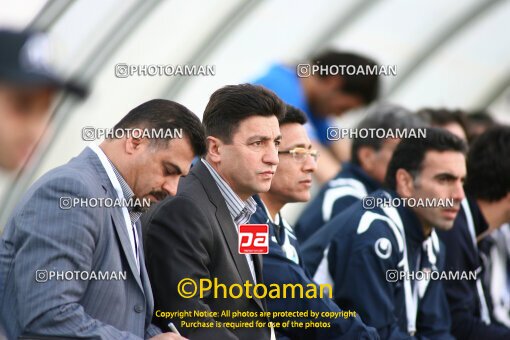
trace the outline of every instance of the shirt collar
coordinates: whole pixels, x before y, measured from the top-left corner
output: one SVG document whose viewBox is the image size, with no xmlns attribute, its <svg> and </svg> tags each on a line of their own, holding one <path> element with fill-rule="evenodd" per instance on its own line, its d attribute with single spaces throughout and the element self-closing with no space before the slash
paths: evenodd
<svg viewBox="0 0 510 340">
<path fill-rule="evenodd" d="M 280 212 L 277 213 L 274 220 L 273 219 L 267 207 L 260 197 L 259 195 L 254 195 L 253 197 L 256 203 L 260 206 L 270 222 L 276 225 L 280 225 L 281 218 L 280 213 Z"/>
<path fill-rule="evenodd" d="M 420 244 L 424 242 L 427 238 L 423 235 L 423 231 L 421 223 L 418 217 L 410 208 L 400 205 L 401 206 L 395 207 L 402 221 L 403 226 L 406 237 L 406 240 L 410 240 L 416 243 Z M 369 195 L 375 197 L 380 197 L 386 199 L 401 198 L 394 190 L 385 189 L 387 190 L 380 189 Z"/>
<path fill-rule="evenodd" d="M 489 227 L 488 223 L 479 206 L 477 202 L 476 203 L 476 199 L 468 195 L 467 200 L 470 207 L 474 223 L 476 236 L 480 235 L 488 229 Z M 462 211 L 459 211 L 459 214 L 464 212 L 462 207 Z"/>
<path fill-rule="evenodd" d="M 107 156 L 107 158 L 112 167 L 116 177 L 120 184 L 124 198 L 127 201 L 134 199 L 134 193 L 126 181 L 115 166 Z M 142 212 L 139 212 L 133 211 L 132 205 L 128 205 L 127 209 L 132 223 L 134 224 L 138 221 L 142 214 Z"/>
<path fill-rule="evenodd" d="M 201 160 L 207 168 L 211 174 L 217 185 L 221 193 L 225 200 L 228 209 L 234 221 L 243 222 L 239 224 L 247 223 L 252 215 L 256 210 L 256 203 L 252 196 L 246 202 L 242 201 L 240 197 L 236 194 L 228 184 L 218 173 L 205 159 L 201 159 Z"/>
</svg>

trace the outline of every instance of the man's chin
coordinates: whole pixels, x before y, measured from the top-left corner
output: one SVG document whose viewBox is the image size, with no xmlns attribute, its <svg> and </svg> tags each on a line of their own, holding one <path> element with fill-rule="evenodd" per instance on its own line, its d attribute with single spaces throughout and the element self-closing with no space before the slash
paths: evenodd
<svg viewBox="0 0 510 340">
<path fill-rule="evenodd" d="M 271 182 L 269 181 L 266 181 L 262 182 L 258 182 L 254 185 L 250 187 L 251 191 L 257 194 L 260 193 L 264 193 L 268 192 L 271 186 Z"/>
<path fill-rule="evenodd" d="M 308 202 L 310 199 L 310 195 L 308 191 L 304 192 L 299 192 L 294 195 L 290 197 L 287 203 L 299 203 Z"/>
<path fill-rule="evenodd" d="M 435 227 L 440 230 L 443 231 L 447 231 L 453 228 L 454 222 L 455 221 L 441 221 L 441 222 L 436 224 Z"/>
</svg>

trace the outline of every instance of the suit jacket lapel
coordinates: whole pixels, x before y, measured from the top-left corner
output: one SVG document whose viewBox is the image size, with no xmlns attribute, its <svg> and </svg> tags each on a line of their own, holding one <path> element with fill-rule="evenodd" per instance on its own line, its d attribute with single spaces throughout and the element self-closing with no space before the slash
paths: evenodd
<svg viewBox="0 0 510 340">
<path fill-rule="evenodd" d="M 115 207 L 117 208 L 110 208 L 113 224 L 117 234 L 123 251 L 133 275 L 141 290 L 143 291 L 143 287 L 142 284 L 131 245 L 128 232 L 127 231 L 121 208 Z M 117 197 L 115 191 L 105 170 L 101 162 L 95 153 L 95 152 L 88 148 L 87 148 L 77 157 L 84 157 L 89 158 L 85 161 L 92 164 L 96 171 L 101 181 L 102 185 L 105 190 L 105 194 L 114 199 Z"/>
<path fill-rule="evenodd" d="M 252 258 L 253 258 L 256 276 L 257 282 L 263 282 L 263 256 L 259 254 L 252 254 Z"/>
<path fill-rule="evenodd" d="M 136 262 L 135 256 L 134 256 L 128 232 L 125 225 L 125 221 L 123 217 L 122 212 L 120 208 L 112 208 L 112 217 L 114 226 L 120 241 L 121 247 L 127 259 L 128 263 L 133 275 L 139 286 L 142 291 L 144 291 L 140 276 Z M 141 257 L 143 257 L 143 253 L 139 252 Z M 141 267 L 141 260 L 140 265 Z"/>
<path fill-rule="evenodd" d="M 140 240 L 139 244 L 140 264 L 140 275 L 147 303 L 147 309 L 148 317 L 152 319 L 152 313 L 154 306 L 154 302 L 152 292 L 152 290 L 146 269 L 145 264 L 144 256 L 143 239 L 140 235 L 142 235 L 141 224 L 140 219 L 136 223 L 137 230 Z"/>
<path fill-rule="evenodd" d="M 255 270 L 257 281 L 257 283 L 263 283 L 263 256 L 259 254 L 252 254 L 252 256 L 254 263 Z M 261 303 L 261 308 L 265 311 L 267 311 L 267 307 L 266 300 L 262 300 Z"/>
<path fill-rule="evenodd" d="M 242 282 L 250 281 L 253 285 L 254 283 L 251 272 L 245 254 L 239 254 L 238 245 L 239 240 L 237 230 L 226 204 L 225 200 L 215 182 L 209 171 L 203 163 L 200 160 L 193 168 L 191 172 L 194 174 L 203 185 L 211 203 L 216 207 L 216 217 L 227 243 L 230 253 L 233 258 Z M 255 301 L 263 311 L 264 309 L 262 301 L 254 297 Z"/>
</svg>

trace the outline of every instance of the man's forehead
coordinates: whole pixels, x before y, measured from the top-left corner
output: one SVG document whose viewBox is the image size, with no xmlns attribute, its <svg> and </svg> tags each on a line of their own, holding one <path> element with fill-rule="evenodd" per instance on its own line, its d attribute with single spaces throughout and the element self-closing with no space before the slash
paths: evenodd
<svg viewBox="0 0 510 340">
<path fill-rule="evenodd" d="M 256 136 L 268 138 L 277 138 L 280 134 L 280 130 L 276 116 L 253 116 L 255 117 L 250 117 L 242 121 L 238 127 L 234 130 L 233 139 L 238 138 L 248 139 Z"/>
<path fill-rule="evenodd" d="M 296 123 L 290 124 L 285 124 L 280 127 L 281 133 L 282 135 L 281 146 L 299 146 L 307 148 L 311 146 L 311 142 L 309 138 L 303 125 Z"/>
<path fill-rule="evenodd" d="M 156 149 L 162 159 L 170 161 L 174 163 L 181 159 L 186 160 L 190 157 L 192 159 L 195 155 L 188 136 L 183 138 L 175 138 L 168 141 L 166 145 L 164 144 Z"/>
<path fill-rule="evenodd" d="M 431 150 L 426 152 L 422 166 L 422 172 L 427 171 L 435 173 L 450 173 L 457 176 L 465 176 L 466 172 L 465 155 L 461 152 L 451 150 L 447 151 L 441 151 Z"/>
</svg>

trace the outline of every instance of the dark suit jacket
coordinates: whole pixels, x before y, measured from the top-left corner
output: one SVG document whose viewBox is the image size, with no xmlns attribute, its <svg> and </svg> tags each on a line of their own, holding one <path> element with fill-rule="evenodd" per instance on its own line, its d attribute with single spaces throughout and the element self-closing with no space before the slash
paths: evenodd
<svg viewBox="0 0 510 340">
<path fill-rule="evenodd" d="M 143 221 L 146 261 L 155 299 L 155 311 L 216 311 L 220 313 L 225 310 L 236 311 L 246 311 L 258 313 L 266 310 L 265 302 L 255 298 L 248 299 L 245 295 L 237 299 L 223 298 L 223 289 L 219 289 L 220 298 L 215 298 L 211 291 L 205 292 L 203 297 L 184 298 L 179 295 L 177 290 L 180 280 L 191 277 L 198 284 L 200 279 L 217 279 L 219 283 L 224 284 L 228 287 L 233 284 L 243 285 L 247 281 L 253 282 L 249 267 L 245 255 L 238 252 L 238 236 L 237 231 L 224 199 L 209 171 L 202 162 L 197 162 L 187 177 L 181 179 L 177 195 L 164 200 L 145 216 Z M 216 321 L 226 322 L 253 321 L 269 322 L 267 318 L 252 317 L 235 319 L 227 317 L 220 318 L 198 317 L 193 316 L 182 319 L 178 318 L 168 319 L 154 317 L 154 323 L 167 330 L 167 325 L 171 320 L 184 336 L 194 339 L 250 339 L 261 340 L 270 338 L 269 328 L 214 328 L 186 327 L 180 322 L 198 320 L 203 322 Z M 262 283 L 262 258 L 260 254 L 252 257 L 256 268 L 257 283 Z M 185 286 L 186 290 L 192 290 L 191 286 Z M 238 295 L 238 289 L 233 290 Z"/>
</svg>

